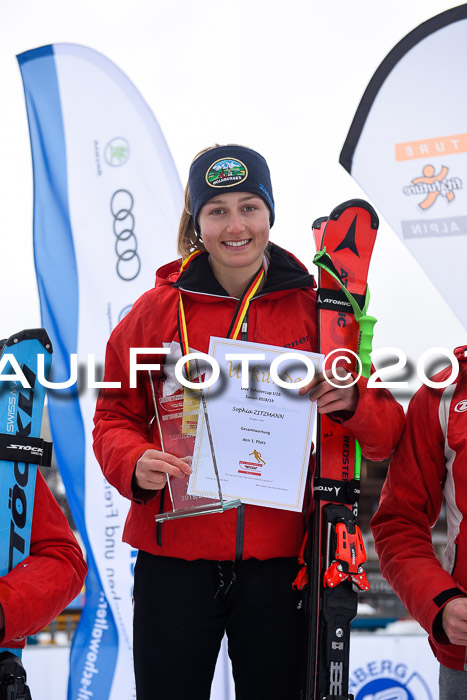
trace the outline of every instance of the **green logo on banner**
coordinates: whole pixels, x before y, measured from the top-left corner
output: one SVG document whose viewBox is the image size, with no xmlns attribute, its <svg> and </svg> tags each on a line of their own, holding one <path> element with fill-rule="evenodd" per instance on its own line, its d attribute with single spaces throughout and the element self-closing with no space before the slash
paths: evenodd
<svg viewBox="0 0 467 700">
<path fill-rule="evenodd" d="M 104 152 L 105 161 L 112 167 L 117 167 L 125 164 L 129 158 L 130 152 L 130 148 L 126 139 L 119 137 L 111 140 L 107 145 Z"/>
</svg>

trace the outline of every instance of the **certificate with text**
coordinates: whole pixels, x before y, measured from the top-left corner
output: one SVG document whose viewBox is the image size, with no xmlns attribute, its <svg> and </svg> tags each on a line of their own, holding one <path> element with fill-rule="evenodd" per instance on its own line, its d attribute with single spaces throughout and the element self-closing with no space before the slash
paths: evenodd
<svg viewBox="0 0 467 700">
<path fill-rule="evenodd" d="M 194 496 L 217 495 L 217 480 L 213 466 L 213 452 L 224 499 L 240 498 L 242 502 L 267 507 L 301 512 L 312 443 L 316 407 L 308 395 L 299 396 L 299 385 L 322 370 L 323 355 L 268 345 L 213 337 L 210 342 L 209 354 L 220 369 L 220 375 L 216 382 L 204 390 L 206 411 L 200 411 L 192 464 L 193 470 L 188 487 L 188 493 Z"/>
</svg>

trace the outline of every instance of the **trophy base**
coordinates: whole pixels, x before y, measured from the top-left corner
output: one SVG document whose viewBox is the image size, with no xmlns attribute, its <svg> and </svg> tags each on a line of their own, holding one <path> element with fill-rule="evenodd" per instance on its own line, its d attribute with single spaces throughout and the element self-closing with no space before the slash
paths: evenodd
<svg viewBox="0 0 467 700">
<path fill-rule="evenodd" d="M 238 508 L 243 502 L 239 499 L 228 501 L 215 501 L 209 504 L 200 505 L 186 508 L 174 509 L 171 511 L 160 513 L 155 516 L 155 521 L 156 523 L 193 516 L 217 513 L 223 512 L 234 508 Z"/>
</svg>

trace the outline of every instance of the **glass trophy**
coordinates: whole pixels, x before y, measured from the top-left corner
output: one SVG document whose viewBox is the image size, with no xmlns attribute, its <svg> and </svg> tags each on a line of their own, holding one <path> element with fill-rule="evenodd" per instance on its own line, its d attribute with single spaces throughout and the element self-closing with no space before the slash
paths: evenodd
<svg viewBox="0 0 467 700">
<path fill-rule="evenodd" d="M 150 370 L 149 375 L 154 406 L 154 434 L 158 434 L 163 451 L 192 463 L 196 459 L 198 465 L 202 461 L 203 468 L 208 471 L 208 479 L 212 487 L 209 492 L 195 495 L 190 491 L 190 476 L 180 477 L 168 476 L 164 497 L 162 511 L 155 516 L 155 521 L 160 522 L 187 517 L 221 512 L 241 506 L 241 499 L 227 500 L 223 497 L 218 467 L 215 454 L 205 396 L 203 388 L 189 389 L 180 385 L 171 370 L 172 364 L 169 359 L 164 368 L 166 373 L 165 379 L 155 385 Z M 191 372 L 192 378 L 201 377 L 206 374 L 197 361 L 191 365 L 197 371 Z"/>
</svg>

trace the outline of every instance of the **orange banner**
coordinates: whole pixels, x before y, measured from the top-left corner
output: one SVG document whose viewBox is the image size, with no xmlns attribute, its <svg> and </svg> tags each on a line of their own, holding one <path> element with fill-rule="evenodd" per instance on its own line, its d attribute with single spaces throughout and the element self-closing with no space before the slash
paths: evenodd
<svg viewBox="0 0 467 700">
<path fill-rule="evenodd" d="M 396 161 L 413 160 L 423 158 L 450 155 L 467 152 L 467 134 L 454 135 L 427 139 L 395 144 L 395 151 Z"/>
</svg>

